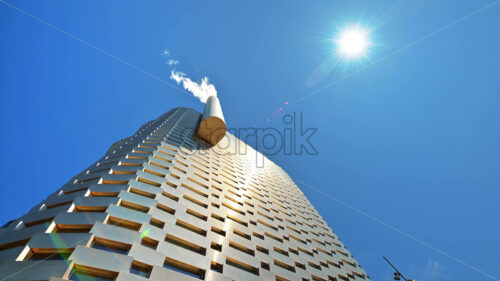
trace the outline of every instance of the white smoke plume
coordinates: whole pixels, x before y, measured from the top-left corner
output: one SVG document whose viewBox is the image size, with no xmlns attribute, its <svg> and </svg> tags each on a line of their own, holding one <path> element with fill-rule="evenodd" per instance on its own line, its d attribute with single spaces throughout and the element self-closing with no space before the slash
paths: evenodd
<svg viewBox="0 0 500 281">
<path fill-rule="evenodd" d="M 179 84 L 183 85 L 184 89 L 192 93 L 195 97 L 199 98 L 202 103 L 206 103 L 208 97 L 217 95 L 217 91 L 214 85 L 209 83 L 208 77 L 203 77 L 199 83 L 193 81 L 183 73 L 172 70 L 171 73 L 170 78 L 174 80 Z"/>
<path fill-rule="evenodd" d="M 174 67 L 180 62 L 171 58 L 169 50 L 164 50 L 162 55 L 167 58 L 166 64 L 171 67 L 170 79 L 174 80 L 178 85 L 182 84 L 183 88 L 192 93 L 196 97 L 203 103 L 205 103 L 209 96 L 217 96 L 217 91 L 214 85 L 209 83 L 209 78 L 205 76 L 202 78 L 200 82 L 196 82 L 187 77 L 185 73 L 175 70 Z"/>
</svg>

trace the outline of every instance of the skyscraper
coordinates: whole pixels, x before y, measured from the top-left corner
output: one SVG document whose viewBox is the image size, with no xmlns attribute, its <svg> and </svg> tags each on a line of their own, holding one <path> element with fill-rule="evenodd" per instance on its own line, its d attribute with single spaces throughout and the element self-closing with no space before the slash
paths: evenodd
<svg viewBox="0 0 500 281">
<path fill-rule="evenodd" d="M 209 108 L 209 102 L 203 115 L 189 108 L 176 108 L 145 124 L 134 135 L 113 144 L 102 158 L 76 176 L 20 218 L 10 221 L 0 229 L 0 280 L 274 280 L 369 280 L 367 275 L 287 174 L 277 165 L 266 158 L 264 167 L 257 169 L 255 160 L 257 152 L 227 132 L 225 146 L 213 146 L 212 139 L 202 140 L 202 125 L 217 122 L 204 116 L 218 113 L 221 108 Z"/>
</svg>

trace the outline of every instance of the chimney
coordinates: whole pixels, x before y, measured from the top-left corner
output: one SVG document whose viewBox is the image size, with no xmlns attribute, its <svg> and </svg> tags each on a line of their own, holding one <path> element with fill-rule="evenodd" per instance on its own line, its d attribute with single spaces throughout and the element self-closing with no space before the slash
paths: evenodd
<svg viewBox="0 0 500 281">
<path fill-rule="evenodd" d="M 223 115 L 219 100 L 216 96 L 209 96 L 206 102 L 205 107 L 199 127 L 197 133 L 199 137 L 213 145 L 217 144 L 225 135 L 226 131 L 226 126 Z"/>
</svg>

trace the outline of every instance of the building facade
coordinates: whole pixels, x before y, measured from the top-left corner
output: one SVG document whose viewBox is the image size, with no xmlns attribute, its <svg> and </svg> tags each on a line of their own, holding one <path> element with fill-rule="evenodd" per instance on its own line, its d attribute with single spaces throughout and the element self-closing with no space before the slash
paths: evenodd
<svg viewBox="0 0 500 281">
<path fill-rule="evenodd" d="M 76 176 L 23 216 L 9 222 L 0 229 L 0 280 L 201 280 L 370 280 L 367 275 L 287 174 L 279 167 L 267 159 L 263 168 L 256 168 L 256 151 L 228 133 L 226 144 L 213 146 L 201 140 L 196 134 L 201 118 L 200 112 L 185 108 L 176 108 L 142 126 L 135 135 L 113 144 L 104 157 Z M 247 152 L 241 153 L 236 147 L 245 148 Z"/>
</svg>

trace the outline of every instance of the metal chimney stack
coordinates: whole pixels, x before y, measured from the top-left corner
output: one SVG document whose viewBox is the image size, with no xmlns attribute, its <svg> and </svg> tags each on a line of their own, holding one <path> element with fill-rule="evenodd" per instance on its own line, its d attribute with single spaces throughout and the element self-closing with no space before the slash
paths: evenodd
<svg viewBox="0 0 500 281">
<path fill-rule="evenodd" d="M 208 97 L 199 127 L 197 133 L 199 137 L 213 145 L 217 144 L 226 134 L 226 126 L 223 115 L 219 100 L 215 95 Z"/>
</svg>

